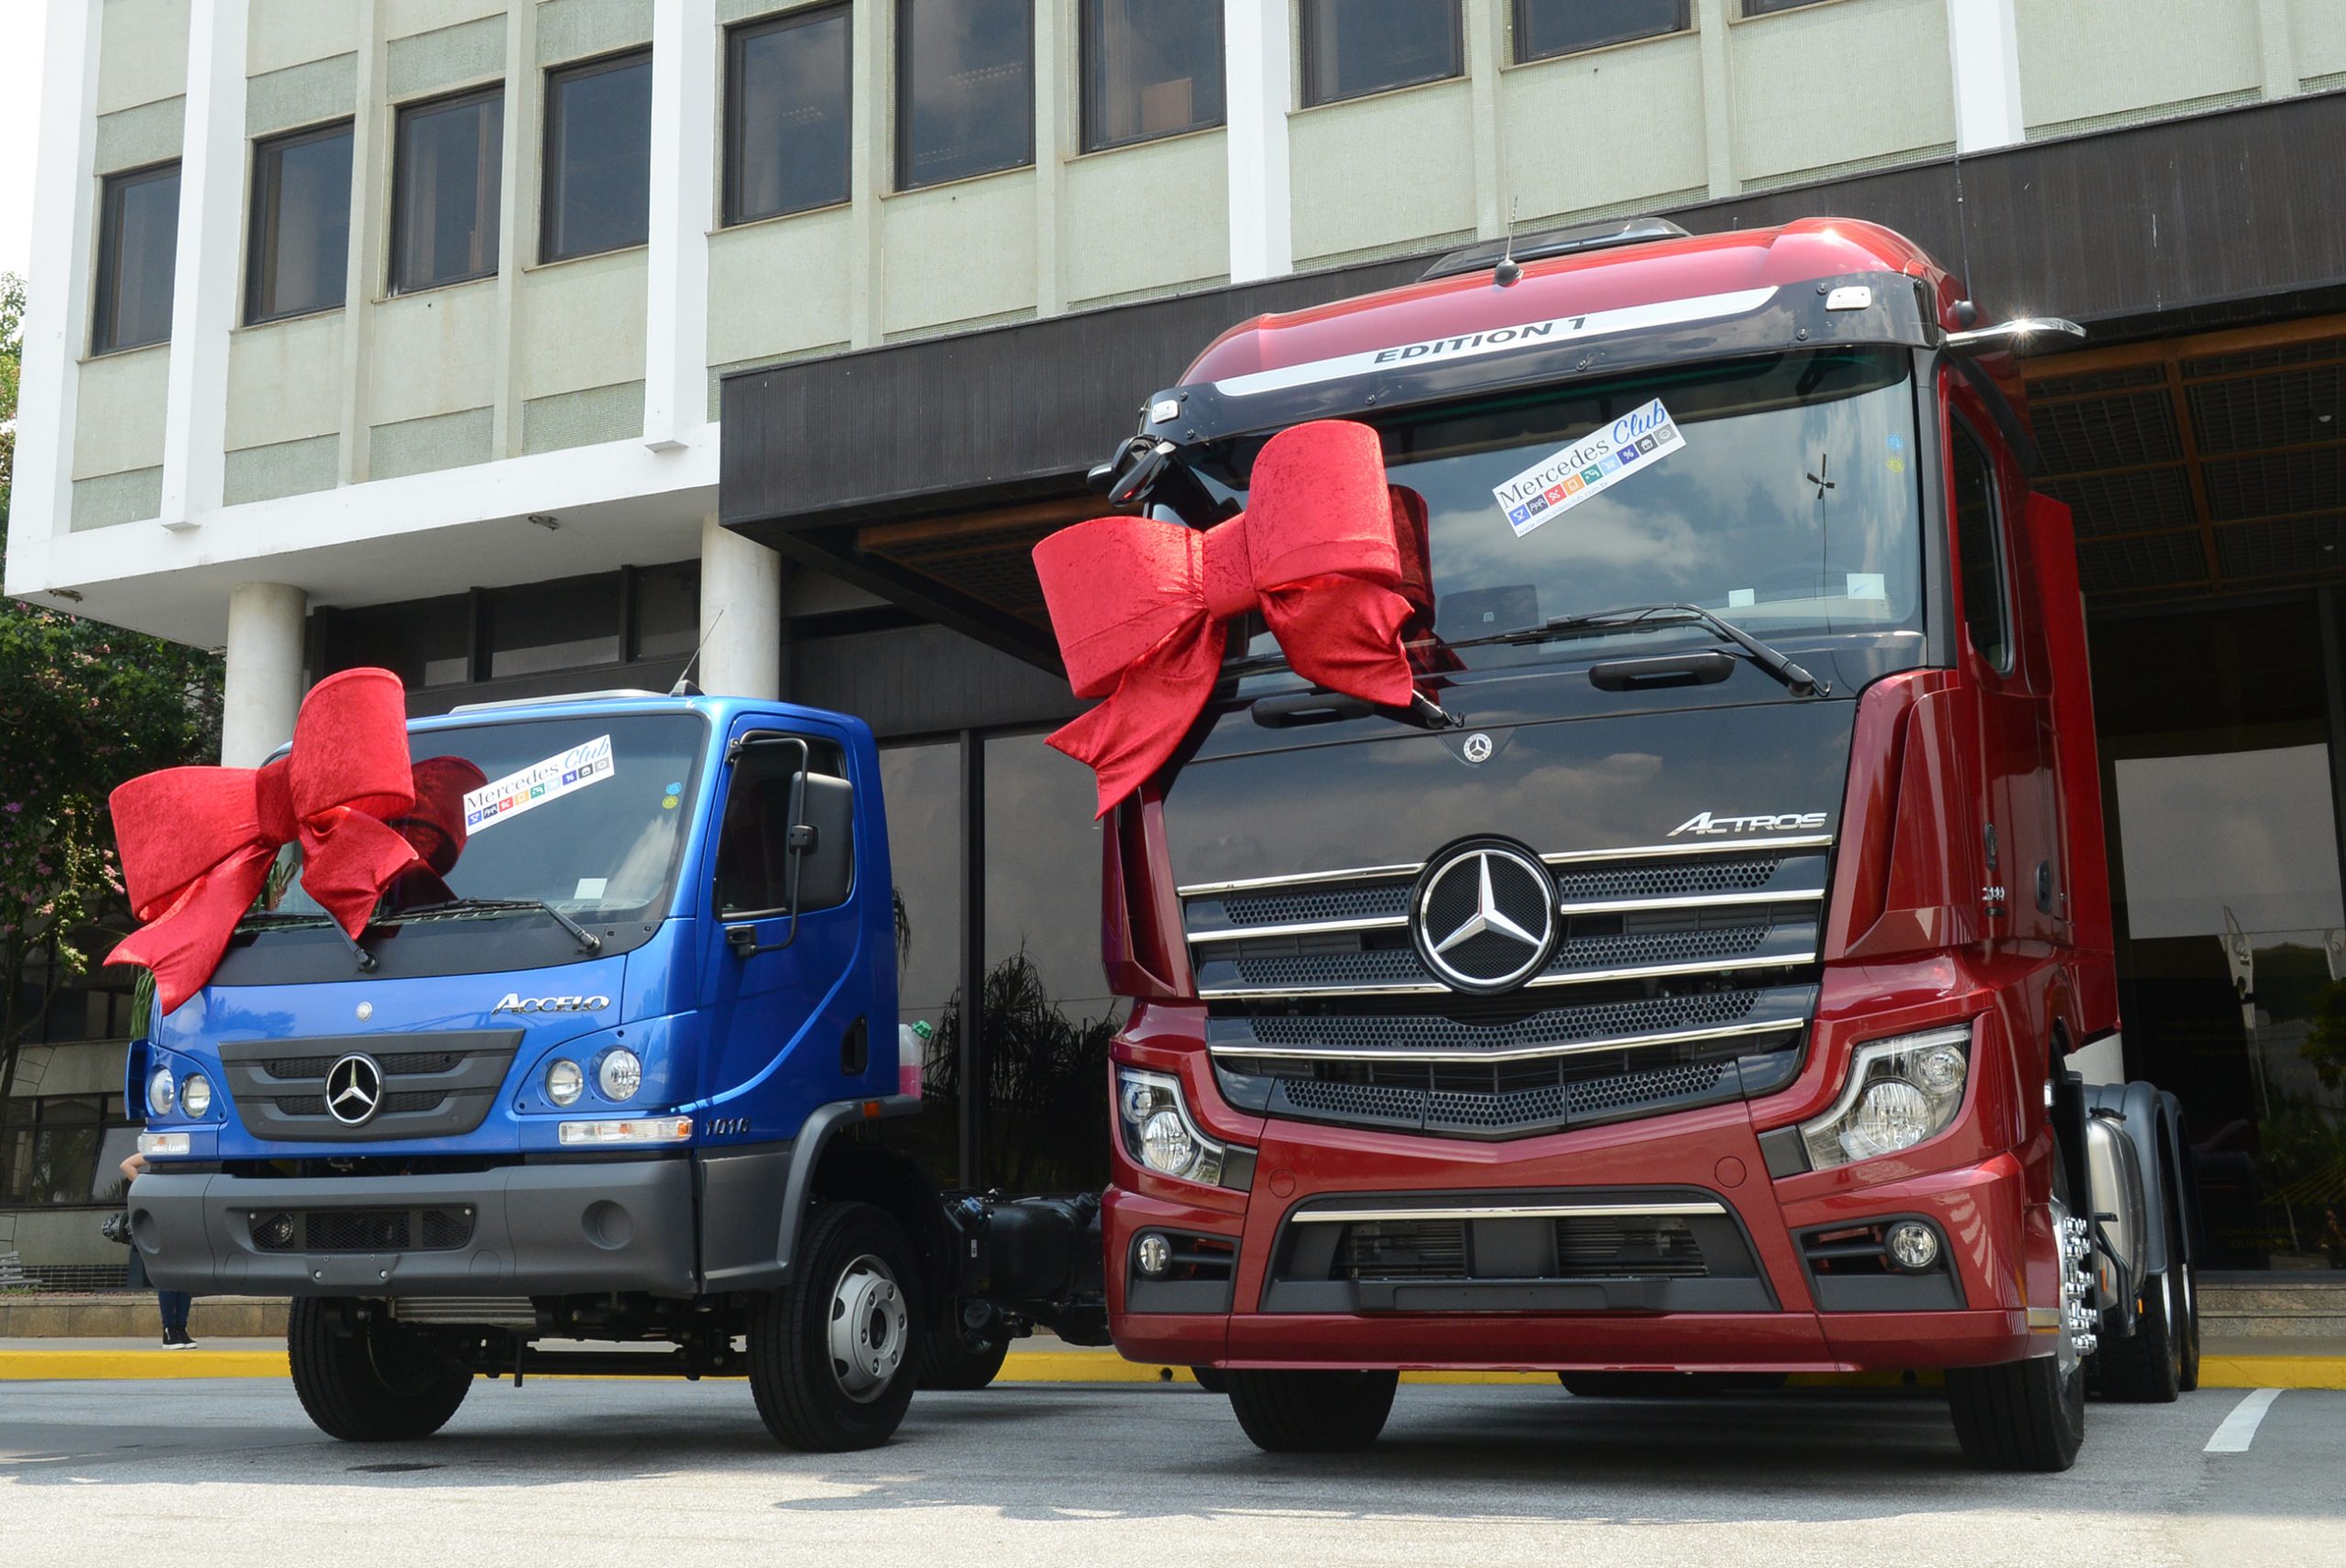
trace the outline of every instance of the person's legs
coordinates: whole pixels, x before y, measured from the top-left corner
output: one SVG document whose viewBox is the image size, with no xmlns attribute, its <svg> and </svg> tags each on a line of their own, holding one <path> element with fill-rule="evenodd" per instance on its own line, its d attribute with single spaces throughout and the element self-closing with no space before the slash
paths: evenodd
<svg viewBox="0 0 2346 1568">
<path fill-rule="evenodd" d="M 164 1343 L 167 1346 L 177 1347 L 192 1343 L 187 1334 L 187 1325 L 192 1297 L 185 1292 L 159 1289 L 157 1294 L 162 1323 Z"/>
</svg>

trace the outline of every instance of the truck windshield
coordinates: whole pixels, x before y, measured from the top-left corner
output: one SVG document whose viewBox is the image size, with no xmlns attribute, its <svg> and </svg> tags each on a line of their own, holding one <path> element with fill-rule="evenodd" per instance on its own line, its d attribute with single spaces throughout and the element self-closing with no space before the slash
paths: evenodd
<svg viewBox="0 0 2346 1568">
<path fill-rule="evenodd" d="M 707 740 L 706 720 L 686 712 L 502 720 L 410 733 L 419 787 L 414 813 L 395 824 L 421 851 L 436 877 L 410 874 L 386 890 L 383 915 L 460 899 L 542 901 L 586 924 L 663 915 L 692 814 L 690 804 Z M 275 908 L 279 916 L 323 914 L 294 880 Z M 289 845 L 284 856 L 298 861 L 299 849 Z"/>
<path fill-rule="evenodd" d="M 1566 616 L 1649 604 L 1695 603 L 1771 641 L 1791 635 L 1919 627 L 1922 562 L 1914 411 L 1907 356 L 1895 351 L 1834 349 L 1727 362 L 1392 413 L 1369 420 L 1380 432 L 1390 481 L 1421 497 L 1427 516 L 1421 614 L 1409 634 L 1420 650 L 1460 648 L 1453 667 L 1508 663 L 1555 656 L 1555 646 L 1460 646 Z M 1244 480 L 1260 440 L 1209 449 L 1194 467 L 1216 499 L 1243 504 Z M 1707 636 L 1694 626 L 1577 638 L 1567 646 Z M 1236 658 L 1277 659 L 1277 648 L 1259 624 Z"/>
</svg>

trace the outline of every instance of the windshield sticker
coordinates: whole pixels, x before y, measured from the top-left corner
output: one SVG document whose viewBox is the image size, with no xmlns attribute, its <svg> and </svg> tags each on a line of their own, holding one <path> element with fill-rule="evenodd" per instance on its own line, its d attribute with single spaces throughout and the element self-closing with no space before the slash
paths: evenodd
<svg viewBox="0 0 2346 1568">
<path fill-rule="evenodd" d="M 1217 380 L 1212 385 L 1224 396 L 1248 396 L 1337 380 L 1356 376 L 1563 343 L 1583 338 L 1664 327 L 1748 313 L 1767 303 L 1777 291 L 1771 286 L 1565 316 L 1354 353 Z M 1167 422 L 1151 411 L 1157 422 Z"/>
<path fill-rule="evenodd" d="M 1518 538 L 1614 484 L 1623 475 L 1683 446 L 1683 438 L 1659 398 L 1495 487 L 1493 494 Z"/>
<path fill-rule="evenodd" d="M 476 833 L 551 800 L 615 776 L 611 738 L 608 734 L 491 783 L 463 796 L 467 833 Z"/>
</svg>

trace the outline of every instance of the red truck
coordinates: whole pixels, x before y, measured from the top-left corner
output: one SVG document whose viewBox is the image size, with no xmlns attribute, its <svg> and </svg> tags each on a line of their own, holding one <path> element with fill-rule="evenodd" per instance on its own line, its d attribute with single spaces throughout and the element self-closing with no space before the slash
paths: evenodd
<svg viewBox="0 0 2346 1568">
<path fill-rule="evenodd" d="M 1414 285 L 1233 327 L 1145 408 L 1139 433 L 1093 477 L 1116 503 L 1202 530 L 1240 512 L 1266 439 L 1305 422 L 1342 419 L 1374 428 L 1400 516 L 1413 700 L 1373 704 L 1302 678 L 1258 614 L 1233 622 L 1211 698 L 1176 751 L 1104 822 L 1106 970 L 1131 1013 L 1113 1047 L 1114 1165 L 1104 1224 L 1112 1334 L 1130 1358 L 1197 1365 L 1263 1450 L 1325 1452 L 1374 1442 L 1404 1368 L 1553 1369 L 1573 1395 L 1644 1397 L 1779 1383 L 1789 1374 L 1941 1369 L 1964 1452 L 1988 1467 L 2063 1470 L 2079 1449 L 2088 1383 L 2109 1398 L 2172 1399 L 2198 1376 L 2187 1150 L 2174 1097 L 2118 1080 L 2118 1003 L 2084 619 L 2066 508 L 2031 491 L 2032 438 L 2012 350 L 2063 322 L 1984 323 L 1957 280 L 1905 238 L 1868 223 L 1820 220 L 1708 236 L 1631 219 L 1448 255 Z"/>
</svg>

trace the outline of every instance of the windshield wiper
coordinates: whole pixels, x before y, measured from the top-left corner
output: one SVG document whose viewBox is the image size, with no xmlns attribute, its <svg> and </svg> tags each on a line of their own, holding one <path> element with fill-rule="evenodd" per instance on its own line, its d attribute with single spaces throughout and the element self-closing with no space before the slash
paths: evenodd
<svg viewBox="0 0 2346 1568">
<path fill-rule="evenodd" d="M 254 929 L 286 929 L 321 926 L 331 927 L 351 954 L 357 970 L 370 973 L 377 966 L 377 959 L 332 916 L 322 912 L 314 913 L 272 910 L 249 910 L 238 919 L 234 930 L 240 932 Z"/>
<path fill-rule="evenodd" d="M 1829 696 L 1832 687 L 1788 657 L 1713 611 L 1691 603 L 1667 603 L 1625 608 L 1552 618 L 1535 626 L 1452 643 L 1453 650 L 1477 646 L 1529 644 L 1588 631 L 1614 630 L 1694 623 L 1702 625 L 1738 647 L 1753 663 L 1797 696 Z"/>
<path fill-rule="evenodd" d="M 599 951 L 603 940 L 560 909 L 542 898 L 498 899 L 473 897 L 459 897 L 448 901 L 399 910 L 385 918 L 384 924 L 395 924 L 406 917 L 459 912 L 537 911 L 548 915 L 579 943 L 583 950 L 590 954 Z"/>
</svg>

